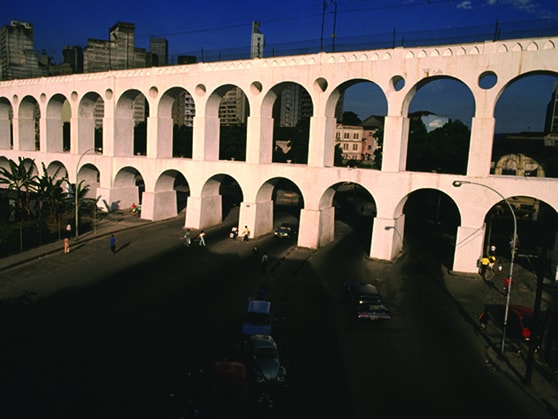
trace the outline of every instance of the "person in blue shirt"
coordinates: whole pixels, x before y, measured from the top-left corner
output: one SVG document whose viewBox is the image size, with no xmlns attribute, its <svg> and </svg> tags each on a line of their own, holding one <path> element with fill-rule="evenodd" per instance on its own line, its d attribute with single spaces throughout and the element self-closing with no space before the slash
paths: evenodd
<svg viewBox="0 0 558 419">
<path fill-rule="evenodd" d="M 116 239 L 114 235 L 115 234 L 112 234 L 109 239 L 110 247 L 111 251 L 113 254 L 116 253 Z"/>
</svg>

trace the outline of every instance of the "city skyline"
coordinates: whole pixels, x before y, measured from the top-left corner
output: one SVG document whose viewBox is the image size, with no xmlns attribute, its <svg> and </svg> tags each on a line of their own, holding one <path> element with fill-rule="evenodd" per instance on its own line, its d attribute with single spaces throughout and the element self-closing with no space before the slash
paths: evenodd
<svg viewBox="0 0 558 419">
<path fill-rule="evenodd" d="M 252 22 L 258 21 L 267 45 L 300 42 L 322 42 L 325 50 L 331 49 L 333 31 L 337 39 L 375 34 L 411 32 L 431 31 L 435 38 L 436 31 L 442 31 L 447 36 L 447 30 L 483 26 L 488 33 L 499 26 L 504 30 L 518 22 L 554 19 L 558 27 L 558 11 L 554 0 L 498 0 L 475 1 L 430 0 L 372 1 L 361 0 L 313 1 L 303 5 L 290 0 L 279 2 L 265 2 L 245 1 L 240 8 L 232 2 L 200 2 L 193 4 L 180 4 L 164 0 L 158 2 L 156 9 L 127 1 L 112 3 L 102 0 L 93 3 L 54 1 L 47 4 L 32 0 L 24 3 L 16 2 L 2 5 L 5 26 L 13 19 L 33 24 L 35 51 L 52 56 L 55 63 L 62 62 L 62 49 L 66 46 L 86 46 L 89 39 L 108 40 L 109 29 L 117 22 L 131 22 L 136 26 L 135 46 L 149 50 L 150 37 L 163 37 L 169 41 L 169 56 L 175 56 L 202 49 L 249 48 Z M 527 77 L 501 96 L 518 107 L 503 103 L 498 107 L 502 115 L 496 115 L 498 132 L 541 131 L 544 125 L 544 111 L 551 96 L 553 84 L 558 78 L 553 75 Z M 474 112 L 474 104 L 466 106 L 468 92 L 451 83 L 450 95 L 446 90 L 444 81 L 428 85 L 432 95 L 425 103 L 419 92 L 408 111 L 426 110 L 460 120 L 468 125 Z M 345 109 L 355 112 L 362 120 L 373 114 L 385 115 L 385 105 L 382 100 L 370 100 L 370 88 L 361 86 L 347 91 Z"/>
</svg>

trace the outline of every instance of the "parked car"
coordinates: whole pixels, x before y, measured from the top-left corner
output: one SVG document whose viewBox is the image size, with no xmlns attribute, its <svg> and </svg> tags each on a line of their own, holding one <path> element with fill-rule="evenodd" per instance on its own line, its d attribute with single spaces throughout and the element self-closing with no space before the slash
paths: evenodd
<svg viewBox="0 0 558 419">
<path fill-rule="evenodd" d="M 287 372 L 285 367 L 281 364 L 278 347 L 272 336 L 257 334 L 249 337 L 247 344 L 247 361 L 249 372 L 251 376 L 256 384 L 286 384 L 287 378 Z"/>
<path fill-rule="evenodd" d="M 533 330 L 534 322 L 534 311 L 530 308 L 520 305 L 509 305 L 508 316 L 506 330 L 506 337 L 520 341 L 530 341 L 532 336 L 534 338 L 535 331 Z M 505 306 L 503 303 L 498 305 L 487 305 L 486 308 L 490 316 L 494 321 L 497 327 L 502 328 L 504 323 L 505 310 Z"/>
<path fill-rule="evenodd" d="M 241 331 L 242 335 L 246 337 L 257 334 L 270 335 L 271 331 L 273 317 L 272 313 L 271 302 L 264 300 L 259 300 L 250 300 L 245 313 Z"/>
<path fill-rule="evenodd" d="M 294 224 L 290 223 L 282 223 L 277 227 L 275 228 L 274 232 L 274 236 L 278 238 L 286 238 L 290 239 L 296 235 L 296 227 Z"/>
<path fill-rule="evenodd" d="M 391 313 L 389 308 L 384 303 L 381 295 L 377 287 L 371 284 L 363 282 L 352 282 L 345 284 L 345 289 L 348 295 L 352 307 L 358 319 L 381 320 L 386 320 L 391 319 Z"/>
</svg>

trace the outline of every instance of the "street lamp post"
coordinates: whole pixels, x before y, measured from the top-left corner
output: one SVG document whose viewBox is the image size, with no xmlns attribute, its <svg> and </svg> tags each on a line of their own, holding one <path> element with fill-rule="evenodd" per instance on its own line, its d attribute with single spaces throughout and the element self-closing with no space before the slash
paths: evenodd
<svg viewBox="0 0 558 419">
<path fill-rule="evenodd" d="M 490 186 L 480 183 L 462 180 L 462 181 L 455 180 L 451 183 L 455 187 L 459 187 L 465 184 L 471 184 L 480 186 L 488 189 L 499 195 L 509 208 L 513 219 L 513 236 L 511 246 L 511 254 L 509 272 L 509 283 L 506 294 L 506 300 L 502 335 L 500 353 L 503 354 L 504 350 L 506 335 L 507 323 L 509 310 L 511 290 L 512 286 L 514 262 L 516 246 L 517 232 L 517 219 L 513 208 L 507 199 L 499 192 Z"/>
<path fill-rule="evenodd" d="M 74 196 L 75 218 L 75 238 L 78 239 L 79 232 L 79 226 L 78 228 L 79 220 L 79 211 L 78 188 L 78 172 L 81 160 L 88 153 L 92 151 L 98 152 L 98 149 L 94 148 L 90 148 L 82 153 L 78 161 L 76 166 L 76 170 L 74 190 Z"/>
</svg>

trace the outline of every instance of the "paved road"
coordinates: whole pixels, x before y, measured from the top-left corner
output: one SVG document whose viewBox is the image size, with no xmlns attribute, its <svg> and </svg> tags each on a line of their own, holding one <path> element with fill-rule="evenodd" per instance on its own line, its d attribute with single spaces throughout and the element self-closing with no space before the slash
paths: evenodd
<svg viewBox="0 0 558 419">
<path fill-rule="evenodd" d="M 177 279 L 158 284 L 160 295 L 135 295 L 137 305 L 149 298 L 166 298 L 176 291 L 182 277 L 194 275 L 198 267 L 207 270 L 208 258 L 198 257 L 203 249 L 195 248 L 188 257 L 181 242 L 183 217 L 144 226 L 138 219 L 129 220 L 125 218 L 108 229 L 99 229 L 97 238 L 84 235 L 79 242 L 72 242 L 72 252 L 68 255 L 63 254 L 62 247 L 48 247 L 55 252 L 41 257 L 38 263 L 23 263 L 24 255 L 0 261 L 0 293 L 3 327 L 10 331 L 12 338 L 2 349 L 2 360 L 18 359 L 28 345 L 38 345 L 44 348 L 44 357 L 27 364 L 29 368 L 38 368 L 45 359 L 51 356 L 55 363 L 51 368 L 57 368 L 56 363 L 76 362 L 76 366 L 89 362 L 93 368 L 102 366 L 81 358 L 73 352 L 79 349 L 79 344 L 91 344 L 91 338 L 79 335 L 71 328 L 80 326 L 70 321 L 62 333 L 76 333 L 78 344 L 69 348 L 56 346 L 56 337 L 41 332 L 42 327 L 47 331 L 50 322 L 75 317 L 80 320 L 90 318 L 109 330 L 108 341 L 113 342 L 120 352 L 115 362 L 127 359 L 133 372 L 135 363 L 143 363 L 142 359 L 134 359 L 130 350 L 134 344 L 153 345 L 152 341 L 130 342 L 127 336 L 119 335 L 118 322 L 125 322 L 123 315 L 140 315 L 147 331 L 158 339 L 165 339 L 164 330 L 154 330 L 153 325 L 157 323 L 158 312 L 142 309 L 142 313 L 136 313 L 131 306 L 118 307 L 119 292 L 132 289 L 139 278 L 155 281 L 160 277 Z M 478 340 L 479 355 L 487 358 L 499 375 L 509 375 L 511 383 L 516 383 L 542 404 L 556 407 L 556 389 L 543 379 L 541 374 L 535 373 L 532 385 L 526 388 L 519 384 L 525 361 L 518 354 L 508 353 L 505 362 L 490 357 L 490 350 L 498 340 L 498 331 L 493 330 L 488 336 L 470 338 Z M 456 305 L 463 313 L 464 320 L 470 324 L 472 333 L 477 314 L 491 288 L 477 278 L 448 275 L 446 271 L 444 282 Z M 27 328 L 16 330 L 10 329 L 10 315 L 25 313 L 28 301 L 41 301 L 47 298 L 55 303 L 65 301 L 54 316 L 41 322 L 27 323 Z M 258 240 L 246 244 L 226 240 L 218 243 L 211 238 L 224 237 L 228 231 L 228 226 L 208 230 L 208 242 L 213 253 L 221 255 L 223 263 L 233 263 L 251 254 L 251 248 Z M 12 395 L 12 402 L 26 405 L 25 393 L 26 379 L 34 374 L 31 370 L 12 370 L 17 367 L 12 364 L 9 368 L 21 381 L 13 382 L 2 393 Z M 72 390 L 71 382 L 42 383 L 36 384 L 45 388 L 34 389 L 44 393 L 44 400 L 51 400 L 58 390 Z M 176 257 L 184 254 L 184 271 L 165 272 L 165 257 Z M 301 261 L 317 258 L 316 253 L 306 249 L 297 249 L 287 257 Z M 261 285 L 258 281 L 246 281 L 238 291 L 241 295 L 250 295 Z M 108 232 L 116 229 L 119 250 L 114 256 L 109 251 Z M 105 284 L 117 282 L 121 284 L 106 295 L 106 286 L 94 280 L 99 275 L 106 275 Z M 114 394 L 119 394 L 120 376 L 107 376 L 107 386 L 113 386 Z M 371 260 L 367 265 L 376 271 L 391 269 L 393 265 Z M 80 291 L 94 291 L 98 297 L 84 304 Z M 143 269 L 146 262 L 159 264 L 159 271 L 151 273 Z M 107 349 L 100 346 L 96 350 L 102 353 Z M 272 269 L 282 269 L 275 262 Z M 33 255 L 43 254 L 39 249 Z M 122 277 L 122 271 L 130 276 Z M 45 371 L 45 377 L 49 377 L 49 371 Z M 217 354 L 208 354 L 209 359 Z M 213 258 L 209 263 L 217 263 Z M 500 298 L 496 293 L 492 298 Z"/>
</svg>

